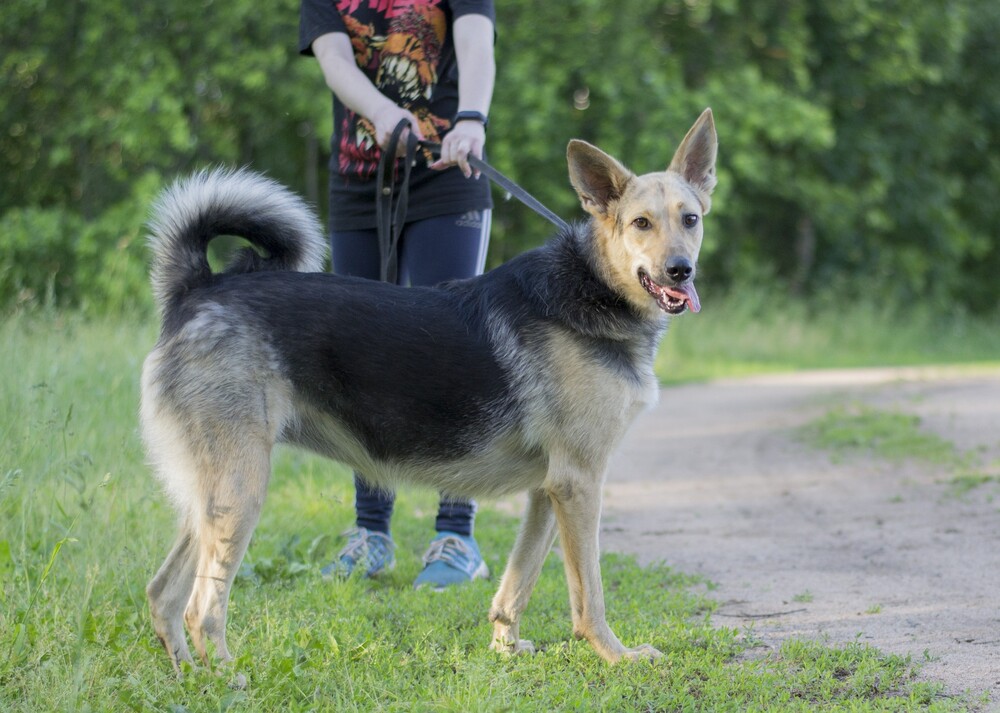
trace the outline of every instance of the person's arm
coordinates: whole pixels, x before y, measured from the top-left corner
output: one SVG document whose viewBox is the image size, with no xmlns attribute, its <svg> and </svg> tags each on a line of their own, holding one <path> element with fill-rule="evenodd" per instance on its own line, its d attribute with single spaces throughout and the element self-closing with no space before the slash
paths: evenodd
<svg viewBox="0 0 1000 713">
<path fill-rule="evenodd" d="M 495 80 L 494 39 L 494 26 L 490 18 L 475 13 L 459 16 L 454 22 L 452 27 L 459 77 L 459 111 L 476 111 L 488 116 Z M 473 120 L 464 120 L 456 123 L 443 139 L 440 159 L 433 164 L 432 168 L 445 168 L 457 164 L 467 178 L 474 172 L 466 159 L 470 154 L 482 159 L 485 140 L 485 129 L 481 123 Z"/>
<path fill-rule="evenodd" d="M 417 119 L 412 113 L 399 106 L 380 92 L 357 65 L 349 36 L 339 31 L 318 36 L 312 43 L 312 50 L 320 65 L 327 85 L 345 106 L 371 121 L 375 128 L 375 135 L 379 146 L 384 147 L 388 142 L 394 129 L 402 119 L 408 120 L 417 138 L 423 140 Z M 399 145 L 405 151 L 405 131 Z"/>
</svg>

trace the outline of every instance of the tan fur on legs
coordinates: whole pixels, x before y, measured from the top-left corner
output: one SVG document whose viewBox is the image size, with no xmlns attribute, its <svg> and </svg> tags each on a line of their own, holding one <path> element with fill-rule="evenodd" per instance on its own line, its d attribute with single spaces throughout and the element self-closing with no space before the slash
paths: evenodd
<svg viewBox="0 0 1000 713">
<path fill-rule="evenodd" d="M 197 548 L 195 536 L 185 524 L 182 528 L 172 549 L 157 573 L 148 585 L 146 591 L 155 632 L 168 654 L 175 671 L 180 674 L 180 662 L 194 663 L 185 638 L 183 624 L 183 612 L 193 586 L 197 561 Z"/>
<path fill-rule="evenodd" d="M 574 636 L 586 639 L 605 660 L 614 663 L 622 659 L 651 658 L 661 656 L 660 652 L 646 643 L 632 649 L 624 647 L 607 623 L 600 568 L 598 536 L 601 506 L 601 489 L 603 482 L 603 473 L 586 472 L 564 457 L 554 455 L 546 485 L 550 494 L 558 526 L 570 599 Z"/>
<path fill-rule="evenodd" d="M 184 618 L 195 649 L 205 664 L 209 664 L 207 644 L 211 643 L 220 662 L 224 664 L 232 660 L 225 638 L 227 614 L 230 589 L 258 521 L 263 501 L 263 494 L 270 471 L 269 448 L 262 445 L 256 448 L 248 446 L 230 467 L 237 467 L 215 482 L 215 487 L 205 500 L 205 506 L 199 526 L 199 554 L 193 589 L 184 614 Z"/>
<path fill-rule="evenodd" d="M 508 654 L 535 653 L 532 641 L 519 639 L 519 623 L 541 571 L 545 558 L 550 550 L 556 534 L 556 524 L 550 499 L 544 491 L 534 490 L 529 493 L 529 500 L 521 527 L 513 550 L 510 556 L 498 590 L 493 600 L 489 617 L 494 624 L 494 633 L 490 649 Z"/>
</svg>

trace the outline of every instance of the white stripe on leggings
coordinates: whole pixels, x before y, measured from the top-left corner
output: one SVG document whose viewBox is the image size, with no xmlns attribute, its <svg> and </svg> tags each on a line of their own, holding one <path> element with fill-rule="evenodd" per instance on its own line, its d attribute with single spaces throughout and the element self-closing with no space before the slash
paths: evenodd
<svg viewBox="0 0 1000 713">
<path fill-rule="evenodd" d="M 488 209 L 481 211 L 481 228 L 479 246 L 477 258 L 476 275 L 482 274 L 485 268 L 490 236 L 492 211 Z"/>
</svg>

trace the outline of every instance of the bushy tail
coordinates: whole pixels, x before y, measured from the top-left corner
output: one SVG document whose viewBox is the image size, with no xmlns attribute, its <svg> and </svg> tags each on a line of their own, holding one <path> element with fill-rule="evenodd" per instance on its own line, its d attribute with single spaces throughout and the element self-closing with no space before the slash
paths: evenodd
<svg viewBox="0 0 1000 713">
<path fill-rule="evenodd" d="M 207 256 L 207 244 L 218 235 L 241 236 L 263 252 L 264 256 L 249 248 L 241 249 L 227 267 L 225 273 L 239 273 L 265 270 L 322 271 L 326 244 L 321 224 L 304 201 L 279 183 L 246 169 L 216 169 L 202 172 L 177 182 L 163 192 L 154 205 L 150 222 L 149 243 L 153 253 L 151 279 L 155 298 L 161 309 L 188 291 L 211 281 L 211 271 Z"/>
</svg>

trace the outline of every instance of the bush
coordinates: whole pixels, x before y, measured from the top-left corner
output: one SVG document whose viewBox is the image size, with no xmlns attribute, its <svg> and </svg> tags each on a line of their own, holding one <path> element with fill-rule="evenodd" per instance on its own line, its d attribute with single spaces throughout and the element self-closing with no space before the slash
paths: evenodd
<svg viewBox="0 0 1000 713">
<path fill-rule="evenodd" d="M 0 309 L 6 311 L 16 307 L 80 308 L 88 314 L 118 313 L 150 310 L 152 303 L 147 277 L 148 253 L 145 247 L 145 223 L 151 201 L 162 184 L 158 175 L 148 174 L 134 184 L 132 195 L 91 221 L 66 208 L 19 208 L 10 210 L 0 218 L 0 232 L 5 246 L 0 255 Z"/>
<path fill-rule="evenodd" d="M 29 207 L 10 210 L 0 218 L 0 234 L 3 238 L 4 248 L 0 253 L 0 304 L 6 309 L 17 305 L 42 303 L 52 306 L 64 306 L 67 293 L 71 291 L 76 267 L 76 255 L 73 246 L 74 236 L 79 234 L 82 220 L 76 215 L 62 209 L 45 209 Z"/>
</svg>

